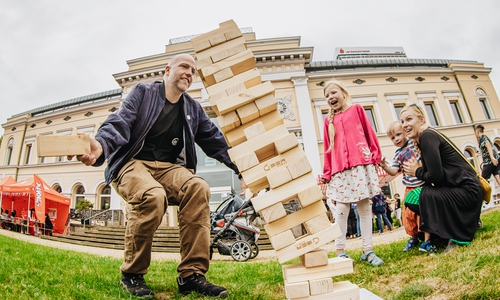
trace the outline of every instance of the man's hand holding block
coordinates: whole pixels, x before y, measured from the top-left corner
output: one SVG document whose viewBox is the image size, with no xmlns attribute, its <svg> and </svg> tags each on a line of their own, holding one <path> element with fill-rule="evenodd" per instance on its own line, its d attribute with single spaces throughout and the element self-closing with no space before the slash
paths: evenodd
<svg viewBox="0 0 500 300">
<path fill-rule="evenodd" d="M 37 153 L 38 157 L 70 156 L 90 154 L 90 137 L 87 135 L 66 135 L 62 136 L 38 136 L 36 141 L 37 145 Z"/>
</svg>

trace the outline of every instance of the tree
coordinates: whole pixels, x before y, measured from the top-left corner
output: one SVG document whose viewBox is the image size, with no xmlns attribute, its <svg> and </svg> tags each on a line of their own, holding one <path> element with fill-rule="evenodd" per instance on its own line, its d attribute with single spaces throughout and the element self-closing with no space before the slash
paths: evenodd
<svg viewBox="0 0 500 300">
<path fill-rule="evenodd" d="M 88 219 L 91 215 L 91 210 L 93 207 L 93 203 L 85 199 L 84 199 L 75 205 L 75 209 L 79 210 L 80 211 L 81 219 L 81 223 L 83 224 L 85 219 Z M 90 224 L 90 220 L 88 220 L 84 222 L 87 224 Z"/>
</svg>

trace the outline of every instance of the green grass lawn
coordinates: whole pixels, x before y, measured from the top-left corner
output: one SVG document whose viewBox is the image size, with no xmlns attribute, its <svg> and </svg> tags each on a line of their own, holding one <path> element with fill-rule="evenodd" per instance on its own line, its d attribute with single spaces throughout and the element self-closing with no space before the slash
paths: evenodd
<svg viewBox="0 0 500 300">
<path fill-rule="evenodd" d="M 354 273 L 334 278 L 334 282 L 347 280 L 369 290 L 384 299 L 500 299 L 500 209 L 483 212 L 482 219 L 485 226 L 477 231 L 475 240 L 468 246 L 458 248 L 454 251 L 446 254 L 441 251 L 435 255 L 421 253 L 416 249 L 406 253 L 401 251 L 407 241 L 401 241 L 390 244 L 375 246 L 376 253 L 385 260 L 385 265 L 376 268 L 360 261 L 361 249 L 348 252 L 354 259 Z M 88 254 L 57 249 L 28 243 L 0 235 L 0 299 L 134 299 L 119 286 L 121 260 L 106 258 Z M 207 278 L 213 282 L 227 287 L 230 293 L 228 299 L 284 299 L 283 281 L 280 264 L 276 261 L 260 262 L 213 261 Z M 159 299 L 197 299 L 204 298 L 196 295 L 182 296 L 177 293 L 176 278 L 176 262 L 163 262 L 153 261 L 145 278 Z M 287 263 L 298 263 L 297 259 Z"/>
</svg>

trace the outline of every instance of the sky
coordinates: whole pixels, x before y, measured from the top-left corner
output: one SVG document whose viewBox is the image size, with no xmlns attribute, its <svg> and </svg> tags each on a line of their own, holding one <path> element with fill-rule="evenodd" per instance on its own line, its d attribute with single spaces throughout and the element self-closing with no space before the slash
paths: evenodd
<svg viewBox="0 0 500 300">
<path fill-rule="evenodd" d="M 419 0 L 358 0 L 354 1 L 322 0 L 296 1 L 289 0 L 217 1 L 199 0 L 183 1 L 161 0 L 0 0 L 0 125 L 13 115 L 46 105 L 119 88 L 112 75 L 128 70 L 127 60 L 163 53 L 170 39 L 208 32 L 219 27 L 219 23 L 232 19 L 241 28 L 250 26 L 258 39 L 297 36 L 301 36 L 301 46 L 314 48 L 312 61 L 333 61 L 335 47 L 368 47 L 372 46 L 403 47 L 409 58 L 477 60 L 492 70 L 490 76 L 496 89 L 500 94 L 500 0 Z"/>
</svg>

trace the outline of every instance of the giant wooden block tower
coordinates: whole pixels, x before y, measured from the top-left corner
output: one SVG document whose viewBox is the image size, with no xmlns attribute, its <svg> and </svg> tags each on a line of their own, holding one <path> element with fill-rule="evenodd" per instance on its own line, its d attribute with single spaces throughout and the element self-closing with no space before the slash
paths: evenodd
<svg viewBox="0 0 500 300">
<path fill-rule="evenodd" d="M 329 222 L 322 199 L 322 194 L 313 175 L 311 166 L 303 150 L 294 134 L 289 133 L 277 108 L 275 97 L 275 90 L 271 82 L 262 82 L 252 51 L 246 47 L 245 40 L 234 21 L 230 20 L 219 24 L 219 28 L 197 37 L 191 40 L 195 54 L 198 73 L 207 91 L 211 105 L 218 117 L 219 124 L 228 144 L 232 147 L 229 151 L 230 158 L 238 167 L 247 185 L 253 194 L 265 189 L 270 190 L 252 199 L 252 204 L 266 222 L 264 226 L 281 264 L 299 257 L 301 263 L 282 265 L 284 281 L 285 293 L 288 299 L 359 299 L 359 287 L 347 281 L 334 283 L 332 277 L 354 272 L 352 260 L 338 257 L 328 259 L 327 251 L 320 247 L 342 235 L 338 226 Z M 287 213 L 284 204 L 291 201 L 298 202 L 300 209 Z M 297 226 L 305 228 L 298 237 L 296 231 Z"/>
</svg>

